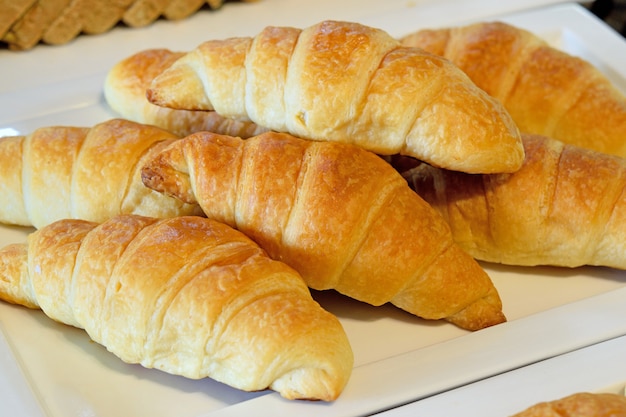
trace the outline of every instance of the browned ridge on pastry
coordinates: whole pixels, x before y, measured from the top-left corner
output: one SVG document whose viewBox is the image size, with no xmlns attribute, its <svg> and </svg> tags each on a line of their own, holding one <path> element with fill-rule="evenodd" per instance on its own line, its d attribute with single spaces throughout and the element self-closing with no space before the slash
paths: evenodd
<svg viewBox="0 0 626 417">
<path fill-rule="evenodd" d="M 579 392 L 557 400 L 541 402 L 536 404 L 521 412 L 511 417 L 626 417 L 626 397 L 622 395 L 611 393 L 597 393 Z"/>
<path fill-rule="evenodd" d="M 404 173 L 411 187 L 444 217 L 450 225 L 456 242 L 476 259 L 514 265 L 551 265 L 573 267 L 584 265 L 597 265 L 626 269 L 626 160 L 537 135 L 523 135 L 526 157 L 523 168 L 512 174 L 470 175 L 436 168 L 423 164 Z"/>
<path fill-rule="evenodd" d="M 523 149 L 517 127 L 502 105 L 479 88 L 458 68 L 447 60 L 416 48 L 404 47 L 384 31 L 351 22 L 325 21 L 307 28 L 268 27 L 256 36 L 207 41 L 183 56 L 154 79 L 148 91 L 148 99 L 159 106 L 190 110 L 214 110 L 225 117 L 250 121 L 274 131 L 286 132 L 302 138 L 355 144 L 381 155 L 405 154 L 441 167 L 467 172 L 511 172 L 519 168 L 523 160 Z"/>
<path fill-rule="evenodd" d="M 9 224 L 40 227 L 59 219 L 76 218 L 101 222 L 117 214 L 137 214 L 161 217 L 201 213 L 197 205 L 189 205 L 146 188 L 141 181 L 141 167 L 142 163 L 178 137 L 162 129 L 121 119 L 114 119 L 89 127 L 55 126 L 40 128 L 27 135 L 0 138 L 0 193 L 3 197 L 3 202 L 0 206 L 0 222 Z"/>
<path fill-rule="evenodd" d="M 487 22 L 451 28 L 419 30 L 400 39 L 403 45 L 419 47 L 450 60 L 467 74 L 476 85 L 501 102 L 515 121 L 521 132 L 539 134 L 597 151 L 626 157 L 626 96 L 615 87 L 608 78 L 589 62 L 552 47 L 533 33 L 502 22 Z"/>
<path fill-rule="evenodd" d="M 211 131 L 217 133 L 247 138 L 268 130 L 251 122 L 247 122 L 226 118 L 213 111 L 199 111 L 179 110 L 158 106 L 149 102 L 146 96 L 146 92 L 152 80 L 185 53 L 175 52 L 165 49 L 147 49 L 134 54 L 116 63 L 109 71 L 105 80 L 104 89 L 104 95 L 107 103 L 120 117 L 140 123 L 155 125 L 182 137 L 200 131 Z"/>
<path fill-rule="evenodd" d="M 132 215 L 115 216 L 101 224 L 79 220 L 61 220 L 38 230 L 29 236 L 27 243 L 9 245 L 0 251 L 0 299 L 32 308 L 40 308 L 50 318 L 85 330 L 91 338 L 124 361 L 195 379 L 209 377 L 241 390 L 254 391 L 270 388 L 289 399 L 335 400 L 348 382 L 353 366 L 353 354 L 346 335 L 338 319 L 315 302 L 301 277 L 290 267 L 272 259 L 245 235 L 219 222 L 196 216 L 182 216 L 166 219 L 158 219 Z"/>
<path fill-rule="evenodd" d="M 389 302 L 418 316 L 428 319 L 445 319 L 463 328 L 475 330 L 505 321 L 499 296 L 490 278 L 478 263 L 453 242 L 449 228 L 443 218 L 411 189 L 399 173 L 377 155 L 352 145 L 333 142 L 303 140 L 284 133 L 269 132 L 246 140 L 207 132 L 201 132 L 173 143 L 144 166 L 143 179 L 147 186 L 192 204 L 198 203 L 206 215 L 237 228 L 253 239 L 275 259 L 283 261 L 298 271 L 310 287 L 317 290 L 334 289 L 350 297 L 375 305 Z"/>
</svg>

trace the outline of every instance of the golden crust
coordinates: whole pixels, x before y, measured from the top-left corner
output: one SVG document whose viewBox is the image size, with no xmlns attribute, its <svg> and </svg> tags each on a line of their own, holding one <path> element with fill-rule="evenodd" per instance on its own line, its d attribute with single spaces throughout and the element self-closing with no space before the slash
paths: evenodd
<svg viewBox="0 0 626 417">
<path fill-rule="evenodd" d="M 407 35 L 401 39 L 403 45 L 422 48 L 450 60 L 467 74 L 475 84 L 502 103 L 522 132 L 544 135 L 568 143 L 602 152 L 626 157 L 626 146 L 623 133 L 626 129 L 626 97 L 596 68 L 589 62 L 549 46 L 546 42 L 530 32 L 505 23 L 496 21 L 434 30 L 421 30 Z"/>
<path fill-rule="evenodd" d="M 188 17 L 202 9 L 205 5 L 214 10 L 222 6 L 224 0 L 57 0 L 5 0 L 0 2 L 0 40 L 8 44 L 10 50 L 19 51 L 31 49 L 39 43 L 62 44 L 68 43 L 81 34 L 100 34 L 110 30 L 120 22 L 131 27 L 142 27 L 152 24 L 158 19 L 180 20 Z"/>
<path fill-rule="evenodd" d="M 89 128 L 66 126 L 56 126 L 41 128 L 24 137 L 0 138 L 0 188 L 7 204 L 0 205 L 0 222 L 39 227 L 64 218 L 79 218 L 94 221 L 103 221 L 116 214 L 130 213 L 164 217 L 200 213 L 198 206 L 186 204 L 148 189 L 142 183 L 140 173 L 143 161 L 153 156 L 169 141 L 179 139 L 175 135 L 157 127 L 139 124 L 121 119 L 112 119 Z"/>
<path fill-rule="evenodd" d="M 181 216 L 165 219 L 127 215 L 114 217 L 101 224 L 78 220 L 61 220 L 32 233 L 20 251 L 14 245 L 0 251 L 0 297 L 40 308 L 54 320 L 85 329 L 91 338 L 124 361 L 195 379 L 209 377 L 239 389 L 253 391 L 272 388 L 286 398 L 332 401 L 340 395 L 350 376 L 353 364 L 353 354 L 346 335 L 338 319 L 314 301 L 301 277 L 287 265 L 270 259 L 264 251 L 245 235 L 219 222 L 196 216 Z"/>
<path fill-rule="evenodd" d="M 380 30 L 349 22 L 325 21 L 302 30 L 285 27 L 267 27 L 254 38 L 232 38 L 205 42 L 179 59 L 154 79 L 148 91 L 148 98 L 152 103 L 165 107 L 193 110 L 214 110 L 226 117 L 252 121 L 271 130 L 285 132 L 308 139 L 351 143 L 380 154 L 406 154 L 435 165 L 467 172 L 510 172 L 518 169 L 523 160 L 523 149 L 517 128 L 500 103 L 475 86 L 465 74 L 446 60 L 415 48 L 403 47 L 386 33 Z"/>
<path fill-rule="evenodd" d="M 233 120 L 222 116 L 213 111 L 196 111 L 171 109 L 157 106 L 149 102 L 146 97 L 146 91 L 152 80 L 185 53 L 175 52 L 165 49 L 149 49 L 141 51 L 126 58 L 115 64 L 109 71 L 105 80 L 104 93 L 107 104 L 120 116 L 139 123 L 148 124 L 160 127 L 182 137 L 203 130 L 240 137 L 250 137 L 268 130 L 253 123 Z"/>
<path fill-rule="evenodd" d="M 416 315 L 430 319 L 447 319 L 465 328 L 474 330 L 505 321 L 499 296 L 487 274 L 475 261 L 453 243 L 449 228 L 441 216 L 413 192 L 399 174 L 377 155 L 352 145 L 329 142 L 308 141 L 285 134 L 270 132 L 245 140 L 201 131 L 174 143 L 145 165 L 142 173 L 144 182 L 149 187 L 200 205 L 207 216 L 236 227 L 257 242 L 274 258 L 284 261 L 298 271 L 310 287 L 318 290 L 334 289 L 351 297 L 376 305 L 390 302 Z"/>
<path fill-rule="evenodd" d="M 2 0 L 0 4 L 2 12 L 0 15 L 0 39 L 9 31 L 13 24 L 17 21 L 32 7 L 36 0 Z"/>
<path fill-rule="evenodd" d="M 511 417 L 626 417 L 626 398 L 622 395 L 607 393 L 594 393 L 580 392 L 557 400 L 549 401 L 536 404 L 521 412 Z"/>
<path fill-rule="evenodd" d="M 411 187 L 444 216 L 450 225 L 455 241 L 476 259 L 514 265 L 552 265 L 574 267 L 585 265 L 598 265 L 626 269 L 626 247 L 622 236 L 626 219 L 626 162 L 621 158 L 570 145 L 538 135 L 523 135 L 526 159 L 521 169 L 512 174 L 470 175 L 421 165 L 404 173 Z"/>
<path fill-rule="evenodd" d="M 11 27 L 9 31 L 4 36 L 2 40 L 8 43 L 10 50 L 25 50 L 30 49 L 39 43 L 44 32 L 48 27 L 68 4 L 72 0 L 39 0 L 34 3 Z"/>
</svg>

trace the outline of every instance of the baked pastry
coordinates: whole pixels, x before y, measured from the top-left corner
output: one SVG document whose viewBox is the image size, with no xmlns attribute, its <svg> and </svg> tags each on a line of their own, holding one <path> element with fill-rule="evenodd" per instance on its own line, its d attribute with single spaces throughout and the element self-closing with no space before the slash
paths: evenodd
<svg viewBox="0 0 626 417">
<path fill-rule="evenodd" d="M 11 28 L 14 23 L 32 7 L 36 0 L 0 0 L 0 9 L 3 13 L 0 13 L 0 38 L 4 36 Z"/>
<path fill-rule="evenodd" d="M 206 4 L 209 9 L 217 9 L 222 6 L 224 0 L 117 0 L 113 1 L 103 0 L 2 0 L 0 4 L 0 39 L 8 45 L 9 49 L 17 51 L 30 49 L 41 42 L 52 44 L 66 44 L 81 34 L 100 34 L 110 30 L 119 23 L 132 27 L 141 27 L 151 24 L 161 17 L 170 20 L 180 20 L 188 17 L 202 9 Z"/>
<path fill-rule="evenodd" d="M 41 309 L 50 318 L 85 330 L 91 338 L 124 361 L 195 379 L 209 377 L 239 389 L 249 391 L 272 388 L 288 399 L 335 400 L 349 380 L 353 364 L 353 355 L 346 335 L 338 319 L 315 302 L 301 277 L 285 264 L 270 259 L 264 251 L 243 234 L 221 223 L 198 216 L 183 216 L 166 219 L 157 219 L 133 215 L 121 215 L 100 224 L 81 220 L 61 220 L 36 231 L 28 237 L 28 243 L 9 245 L 0 251 L 0 298 L 13 303 Z"/>
<path fill-rule="evenodd" d="M 536 404 L 521 412 L 511 417 L 626 417 L 626 399 L 623 395 L 608 393 L 595 393 L 581 392 L 556 400 L 543 402 Z"/>
<path fill-rule="evenodd" d="M 500 103 L 475 86 L 463 72 L 446 60 L 415 48 L 402 47 L 399 42 L 381 30 L 350 22 L 326 21 L 302 30 L 288 27 L 268 27 L 256 36 L 207 41 L 178 60 L 154 79 L 148 91 L 148 99 L 155 104 L 176 109 L 197 110 L 214 110 L 225 117 L 244 121 L 249 120 L 274 131 L 286 132 L 302 138 L 355 144 L 378 154 L 405 154 L 441 167 L 467 172 L 511 172 L 519 168 L 523 160 L 523 150 L 517 127 Z"/>
<path fill-rule="evenodd" d="M 165 49 L 148 49 L 134 54 L 116 63 L 109 71 L 105 80 L 104 89 L 104 94 L 106 102 L 120 117 L 140 123 L 154 125 L 170 131 L 177 135 L 182 137 L 198 131 L 206 130 L 228 135 L 246 138 L 263 132 L 267 130 L 251 122 L 244 122 L 226 118 L 213 111 L 198 111 L 176 110 L 158 106 L 149 102 L 146 97 L 146 92 L 153 78 L 163 71 L 184 54 L 183 52 L 175 52 Z"/>
<path fill-rule="evenodd" d="M 303 140 L 284 133 L 269 132 L 245 140 L 207 132 L 200 132 L 173 143 L 143 166 L 142 179 L 147 186 L 190 204 L 199 204 L 206 215 L 241 230 L 266 250 L 271 257 L 287 263 L 301 274 L 309 287 L 318 290 L 333 289 L 350 297 L 376 306 L 389 302 L 424 319 L 444 319 L 466 329 L 476 330 L 505 321 L 500 298 L 490 278 L 477 262 L 454 244 L 449 228 L 441 216 L 412 191 L 399 173 L 378 156 L 353 145 L 332 142 Z"/>
<path fill-rule="evenodd" d="M 161 17 L 171 20 L 180 20 L 188 17 L 196 12 L 206 4 L 211 9 L 219 9 L 223 4 L 225 0 L 135 0 L 122 17 L 122 21 L 126 24 L 132 27 L 142 27 L 150 24 Z M 252 0 L 242 0 L 246 2 Z"/>
<path fill-rule="evenodd" d="M 27 50 L 32 48 L 40 42 L 44 33 L 47 29 L 69 4 L 71 0 L 38 0 L 16 20 L 2 38 L 3 41 L 8 44 L 9 49 L 14 50 Z"/>
<path fill-rule="evenodd" d="M 411 187 L 442 215 L 450 225 L 455 241 L 472 256 L 480 260 L 513 265 L 551 265 L 573 267 L 584 265 L 597 265 L 626 269 L 626 243 L 624 236 L 626 221 L 626 160 L 621 158 L 570 145 L 543 136 L 523 134 L 526 158 L 523 168 L 513 174 L 470 175 L 439 169 L 423 164 L 404 173 Z"/>
<path fill-rule="evenodd" d="M 59 15 L 54 18 L 50 24 L 44 31 L 42 35 L 41 41 L 45 43 L 55 45 L 67 43 L 76 37 L 82 32 L 83 26 L 83 14 L 87 14 L 90 9 L 90 0 L 72 0 L 60 11 Z"/>
<path fill-rule="evenodd" d="M 626 97 L 590 62 L 552 47 L 533 33 L 505 23 L 495 21 L 441 29 L 419 30 L 400 39 L 403 45 L 423 48 L 448 59 L 464 71 L 476 85 L 500 101 L 515 121 L 521 132 L 539 134 L 597 151 L 626 157 L 626 142 L 623 137 L 626 130 Z"/>
<path fill-rule="evenodd" d="M 3 197 L 3 202 L 0 206 L 0 222 L 16 225 L 41 227 L 54 221 L 67 218 L 76 218 L 101 222 L 117 214 L 139 214 L 157 217 L 165 217 L 202 213 L 197 205 L 190 205 L 147 188 L 143 185 L 140 172 L 142 163 L 178 137 L 165 130 L 120 119 L 112 119 L 89 128 L 65 126 L 56 126 L 37 129 L 28 136 L 0 137 L 0 193 Z"/>
</svg>

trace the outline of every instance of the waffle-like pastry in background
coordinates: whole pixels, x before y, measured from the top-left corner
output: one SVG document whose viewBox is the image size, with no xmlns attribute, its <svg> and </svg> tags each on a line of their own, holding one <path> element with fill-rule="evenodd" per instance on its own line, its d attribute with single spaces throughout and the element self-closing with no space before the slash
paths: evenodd
<svg viewBox="0 0 626 417">
<path fill-rule="evenodd" d="M 288 27 L 267 27 L 256 36 L 207 41 L 179 59 L 154 79 L 148 91 L 148 99 L 160 106 L 188 110 L 213 110 L 225 117 L 250 121 L 269 129 L 308 139 L 351 143 L 381 155 L 404 154 L 445 168 L 474 173 L 511 172 L 519 168 L 523 161 L 523 148 L 517 127 L 500 103 L 475 86 L 461 70 L 446 60 L 416 48 L 402 47 L 398 41 L 382 30 L 351 22 L 324 21 L 302 30 Z"/>
<path fill-rule="evenodd" d="M 38 1 L 36 0 L 0 0 L 0 39 L 8 32 L 15 21 L 19 20 L 22 15 L 34 4 Z"/>
<path fill-rule="evenodd" d="M 171 20 L 179 20 L 191 16 L 206 5 L 210 9 L 215 10 L 222 6 L 225 0 L 58 0 L 2 0 L 0 4 L 0 40 L 8 45 L 10 50 L 29 50 L 39 43 L 56 44 L 66 44 L 81 34 L 98 34 L 106 32 L 119 23 L 132 27 L 140 27 L 148 25 L 160 18 Z"/>
<path fill-rule="evenodd" d="M 10 28 L 1 39 L 7 44 L 11 50 L 29 50 L 42 41 L 44 34 L 47 30 L 62 12 L 69 5 L 72 0 L 38 0 L 18 19 L 14 22 Z"/>
<path fill-rule="evenodd" d="M 429 30 L 421 30 L 405 36 L 400 40 L 404 45 L 419 47 L 450 60 L 465 72 L 481 88 L 501 102 L 515 121 L 522 132 L 544 135 L 568 143 L 626 158 L 626 96 L 614 86 L 608 78 L 589 62 L 552 47 L 533 33 L 502 22 L 484 22 L 466 26 Z"/>
<path fill-rule="evenodd" d="M 30 234 L 27 243 L 10 245 L 0 250 L 0 299 L 39 309 L 54 320 L 83 329 L 97 342 L 124 361 L 195 379 L 209 377 L 239 389 L 253 391 L 272 388 L 288 399 L 335 400 L 349 380 L 353 365 L 353 354 L 346 334 L 338 319 L 315 302 L 301 277 L 291 268 L 281 262 L 272 260 L 258 245 L 241 233 L 221 223 L 198 216 L 182 216 L 166 219 L 128 215 L 114 217 L 101 224 L 79 220 L 61 220 Z"/>
<path fill-rule="evenodd" d="M 108 72 L 103 88 L 105 99 L 110 108 L 121 117 L 140 123 L 154 125 L 170 131 L 182 137 L 200 131 L 211 131 L 216 133 L 247 138 L 261 133 L 268 130 L 251 122 L 239 121 L 223 117 L 214 111 L 199 111 L 177 110 L 155 105 L 149 102 L 146 97 L 146 92 L 153 78 L 170 66 L 174 61 L 183 56 L 184 52 L 175 52 L 165 49 L 147 49 L 134 54 L 116 63 Z"/>
</svg>

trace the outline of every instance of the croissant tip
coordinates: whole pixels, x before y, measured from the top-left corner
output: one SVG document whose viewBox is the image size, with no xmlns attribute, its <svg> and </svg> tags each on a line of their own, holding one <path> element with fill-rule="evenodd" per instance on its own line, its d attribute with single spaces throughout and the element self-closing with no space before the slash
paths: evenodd
<svg viewBox="0 0 626 417">
<path fill-rule="evenodd" d="M 146 91 L 146 97 L 149 102 L 153 104 L 160 105 L 159 95 L 157 91 L 149 87 Z"/>
<path fill-rule="evenodd" d="M 497 294 L 492 293 L 488 296 L 479 300 L 453 315 L 446 318 L 447 321 L 469 331 L 476 331 L 507 322 L 507 318 L 503 312 L 501 303 Z"/>
</svg>

